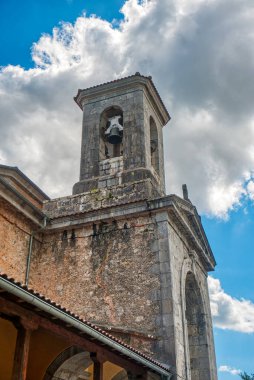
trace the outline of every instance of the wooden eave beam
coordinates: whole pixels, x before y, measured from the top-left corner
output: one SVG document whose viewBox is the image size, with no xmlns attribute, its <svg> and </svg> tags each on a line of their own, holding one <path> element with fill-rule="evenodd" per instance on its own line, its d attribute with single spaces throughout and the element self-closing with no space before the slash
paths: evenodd
<svg viewBox="0 0 254 380">
<path fill-rule="evenodd" d="M 71 331 L 67 329 L 62 325 L 57 324 L 50 321 L 44 317 L 39 316 L 35 313 L 20 306 L 15 303 L 4 298 L 0 297 L 0 311 L 8 315 L 19 317 L 28 323 L 32 321 L 39 327 L 45 330 L 50 331 L 56 335 L 65 339 L 72 345 L 76 345 L 82 348 L 86 351 L 91 352 L 96 352 L 100 357 L 104 357 L 106 362 L 107 360 L 126 369 L 129 369 L 135 373 L 141 374 L 145 372 L 142 368 L 142 366 L 135 363 L 132 359 L 128 359 L 128 357 L 119 353 L 117 354 L 118 351 L 114 351 L 109 348 L 107 350 L 106 346 L 102 347 L 102 345 L 98 343 L 92 342 L 88 337 L 84 337 L 80 336 L 78 332 Z"/>
</svg>

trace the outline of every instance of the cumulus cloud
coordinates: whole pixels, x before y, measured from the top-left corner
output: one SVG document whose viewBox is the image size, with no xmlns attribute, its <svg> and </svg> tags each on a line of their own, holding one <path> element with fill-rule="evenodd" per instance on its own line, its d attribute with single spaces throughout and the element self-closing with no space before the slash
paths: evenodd
<svg viewBox="0 0 254 380">
<path fill-rule="evenodd" d="M 3 67 L 0 74 L 0 132 L 1 136 L 0 162 L 18 166 L 53 197 L 71 193 L 71 187 L 78 179 L 80 142 L 81 138 L 81 112 L 71 100 L 79 88 L 83 88 L 140 71 L 146 75 L 151 75 L 172 117 L 170 124 L 165 130 L 166 181 L 168 193 L 179 193 L 182 183 L 188 183 L 190 196 L 201 212 L 226 218 L 229 211 L 240 205 L 242 198 L 252 194 L 251 185 L 246 188 L 246 177 L 253 171 L 254 159 L 253 149 L 254 125 L 254 112 L 253 108 L 254 88 L 251 79 L 254 75 L 254 52 L 252 48 L 254 41 L 254 5 L 252 0 L 233 1 L 217 0 L 127 0 L 122 8 L 123 20 L 117 25 L 96 17 L 80 16 L 74 24 L 64 23 L 54 29 L 51 35 L 44 35 L 33 45 L 32 56 L 35 67 L 28 70 L 15 66 Z"/>
<path fill-rule="evenodd" d="M 225 372 L 229 373 L 233 375 L 240 375 L 242 371 L 238 369 L 233 368 L 227 365 L 221 365 L 218 370 L 220 371 L 218 372 Z"/>
<path fill-rule="evenodd" d="M 254 200 L 254 181 L 252 180 L 250 180 L 247 185 L 247 191 L 250 199 L 253 200 Z"/>
<path fill-rule="evenodd" d="M 243 299 L 238 299 L 234 298 L 225 292 L 222 288 L 219 280 L 209 276 L 208 279 L 210 298 L 211 309 L 213 318 L 214 326 L 221 329 L 228 330 L 232 330 L 244 333 L 254 333 L 254 305 L 251 301 Z"/>
</svg>

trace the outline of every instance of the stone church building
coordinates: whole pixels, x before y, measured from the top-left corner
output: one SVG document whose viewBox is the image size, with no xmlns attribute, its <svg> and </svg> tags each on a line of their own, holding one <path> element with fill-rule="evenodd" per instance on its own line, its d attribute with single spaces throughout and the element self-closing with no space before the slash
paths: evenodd
<svg viewBox="0 0 254 380">
<path fill-rule="evenodd" d="M 73 185 L 73 195 L 52 200 L 16 167 L 0 165 L 0 380 L 79 380 L 83 379 L 108 380 L 140 379 L 217 380 L 211 315 L 207 283 L 207 272 L 214 270 L 215 260 L 196 209 L 189 199 L 186 186 L 183 186 L 183 197 L 165 194 L 162 128 L 169 122 L 170 117 L 151 78 L 137 74 L 80 91 L 74 99 L 83 113 L 83 122 L 79 181 Z"/>
</svg>

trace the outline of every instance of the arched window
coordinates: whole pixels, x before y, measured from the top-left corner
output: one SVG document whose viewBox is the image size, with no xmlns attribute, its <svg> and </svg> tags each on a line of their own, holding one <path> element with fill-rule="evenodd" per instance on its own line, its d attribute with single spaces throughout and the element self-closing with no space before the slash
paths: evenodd
<svg viewBox="0 0 254 380">
<path fill-rule="evenodd" d="M 157 127 L 153 118 L 151 116 L 150 118 L 150 144 L 151 160 L 151 164 L 155 171 L 159 174 L 159 158 L 158 139 L 158 134 Z"/>
<path fill-rule="evenodd" d="M 116 106 L 113 106 L 103 111 L 100 118 L 100 161 L 103 160 L 123 155 L 123 146 L 122 142 L 123 134 L 123 113 L 120 107 Z"/>
<path fill-rule="evenodd" d="M 204 307 L 199 287 L 193 274 L 189 272 L 186 277 L 185 293 L 186 307 L 186 315 L 188 339 L 189 359 L 190 376 L 191 380 L 199 379 L 206 380 L 210 380 L 210 368 L 208 348 L 207 330 L 205 316 Z"/>
</svg>

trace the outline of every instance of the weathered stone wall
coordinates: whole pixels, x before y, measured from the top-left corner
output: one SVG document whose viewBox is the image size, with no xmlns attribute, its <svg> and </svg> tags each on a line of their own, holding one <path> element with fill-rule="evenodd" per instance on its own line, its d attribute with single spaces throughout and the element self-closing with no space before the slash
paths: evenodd
<svg viewBox="0 0 254 380">
<path fill-rule="evenodd" d="M 179 233 L 176 227 L 171 221 L 169 227 L 170 242 L 169 240 L 170 248 L 170 253 L 172 269 L 172 285 L 173 307 L 174 312 L 172 317 L 172 331 L 174 328 L 174 337 L 176 364 L 177 372 L 179 376 L 185 378 L 186 374 L 185 367 L 186 369 L 185 346 L 184 336 L 183 315 L 183 310 L 184 306 L 182 300 L 183 295 L 182 282 L 182 268 L 185 258 L 188 258 L 188 247 L 187 243 Z"/>
<path fill-rule="evenodd" d="M 15 279 L 17 281 L 24 283 L 25 281 L 26 264 L 29 244 L 29 239 L 32 232 L 37 227 L 12 206 L 4 200 L 0 198 L 0 271 Z M 36 252 L 40 245 L 39 241 L 35 238 L 34 245 L 34 251 Z"/>
<path fill-rule="evenodd" d="M 46 234 L 43 243 L 43 247 L 39 253 L 33 255 L 31 271 L 31 286 L 38 291 L 84 318 L 106 327 L 112 326 L 123 332 L 126 337 L 134 335 L 129 342 L 139 348 L 151 354 L 154 342 L 154 338 L 148 336 L 157 334 L 156 319 L 160 313 L 160 303 L 153 295 L 160 292 L 160 279 L 156 269 L 158 265 L 158 252 L 154 252 L 154 243 L 157 239 L 156 223 L 148 216 L 93 225 Z M 131 330 L 139 334 L 139 336 L 131 334 Z"/>
<path fill-rule="evenodd" d="M 121 155 L 120 157 L 116 157 L 100 161 L 99 168 L 99 173 L 100 177 L 109 176 L 107 175 L 114 176 L 123 171 L 123 158 Z M 117 183 L 117 185 L 121 184 L 122 183 Z M 108 186 L 106 187 L 110 187 L 112 186 Z"/>
<path fill-rule="evenodd" d="M 44 203 L 44 208 L 43 210 L 49 218 L 58 218 L 62 217 L 76 215 L 81 213 L 94 211 L 116 206 L 123 205 L 141 200 L 146 200 L 158 197 L 158 194 L 150 179 L 146 179 L 144 180 L 134 182 L 128 185 L 113 186 L 112 188 L 108 188 L 106 184 L 101 187 L 82 194 L 78 194 L 73 196 L 69 196 L 51 200 Z"/>
<path fill-rule="evenodd" d="M 155 271 L 158 273 L 160 281 L 160 292 L 153 292 L 153 299 L 157 301 L 160 305 L 160 313 L 156 319 L 156 323 L 158 334 L 158 339 L 154 346 L 157 358 L 174 366 L 179 378 L 189 379 L 190 369 L 191 365 L 189 357 L 187 322 L 185 313 L 186 307 L 186 277 L 188 273 L 192 273 L 195 278 L 199 288 L 199 292 L 202 296 L 199 300 L 202 309 L 204 309 L 205 319 L 204 347 L 202 355 L 202 344 L 201 340 L 197 342 L 197 353 L 199 349 L 201 358 L 193 359 L 198 361 L 199 373 L 203 373 L 199 380 L 217 380 L 212 328 L 212 324 L 207 283 L 207 278 L 206 273 L 202 267 L 198 255 L 190 247 L 184 236 L 166 211 L 157 212 L 155 216 L 158 240 L 154 241 L 153 249 L 158 255 L 158 262 Z M 209 357 L 207 359 L 207 348 Z"/>
<path fill-rule="evenodd" d="M 165 189 L 164 159 L 163 136 L 162 125 L 157 113 L 156 113 L 152 104 L 149 98 L 145 92 L 143 96 L 144 97 L 143 101 L 144 105 L 144 126 L 145 136 L 146 160 L 147 160 L 146 164 L 149 168 L 155 177 L 158 181 L 160 188 L 161 192 L 164 193 Z M 152 117 L 155 123 L 157 131 L 158 136 L 157 145 L 156 149 L 158 150 L 158 157 L 159 161 L 158 163 L 159 169 L 158 174 L 154 169 L 151 162 L 150 132 L 150 117 Z"/>
<path fill-rule="evenodd" d="M 203 341 L 197 339 L 197 348 L 196 352 L 198 361 L 197 365 L 199 369 L 198 374 L 202 373 L 200 380 L 217 380 L 217 375 L 214 348 L 211 313 L 210 308 L 207 281 L 207 275 L 202 266 L 196 253 L 190 249 L 187 242 L 176 226 L 169 220 L 169 246 L 172 278 L 171 280 L 173 308 L 171 331 L 174 336 L 174 343 L 171 342 L 171 351 L 175 350 L 176 366 L 178 375 L 182 378 L 186 378 L 190 374 L 193 363 L 189 360 L 188 335 L 186 312 L 187 305 L 186 282 L 187 273 L 192 274 L 195 279 L 198 289 L 200 307 L 204 312 L 203 321 L 205 326 L 200 325 L 200 329 L 205 329 Z M 203 358 L 198 358 L 198 351 L 202 351 L 203 344 Z M 209 357 L 207 359 L 207 348 Z M 195 378 L 200 379 L 197 375 Z"/>
<path fill-rule="evenodd" d="M 47 202 L 44 207 L 48 215 L 55 218 L 44 237 L 43 248 L 39 254 L 33 255 L 31 285 L 43 294 L 87 319 L 109 330 L 116 336 L 135 347 L 145 352 L 154 354 L 156 358 L 175 367 L 178 374 L 186 379 L 191 364 L 188 358 L 188 336 L 185 312 L 185 286 L 187 273 L 193 273 L 204 297 L 203 301 L 205 310 L 211 367 L 214 368 L 214 376 L 210 379 L 216 379 L 216 373 L 213 349 L 211 322 L 206 276 L 197 254 L 191 249 L 185 236 L 168 211 L 163 209 L 140 215 L 130 203 L 128 213 L 120 208 L 121 201 L 126 204 L 124 195 L 118 199 L 106 196 L 103 201 L 97 199 L 99 194 L 104 196 L 108 194 L 107 190 L 100 191 Z M 77 217 L 78 209 L 82 204 L 86 205 L 88 211 L 93 212 L 93 224 L 79 225 L 72 217 Z M 102 209 L 114 205 L 117 220 L 113 220 L 113 213 L 111 219 L 101 219 Z"/>
</svg>

